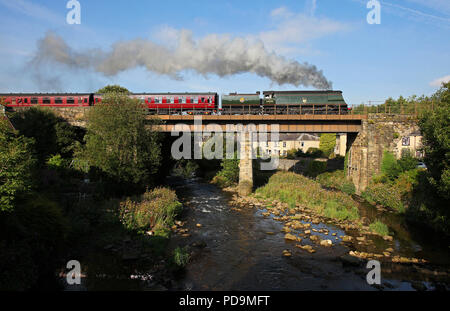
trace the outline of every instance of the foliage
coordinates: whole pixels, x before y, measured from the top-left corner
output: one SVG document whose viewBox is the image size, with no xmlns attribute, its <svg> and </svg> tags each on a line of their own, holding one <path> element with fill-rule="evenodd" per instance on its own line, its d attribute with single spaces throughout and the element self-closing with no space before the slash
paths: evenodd
<svg viewBox="0 0 450 311">
<path fill-rule="evenodd" d="M 319 148 L 322 152 L 324 156 L 328 158 L 333 152 L 336 145 L 336 134 L 334 133 L 325 133 L 320 135 L 320 143 Z"/>
<path fill-rule="evenodd" d="M 389 235 L 389 230 L 387 226 L 383 223 L 380 221 L 378 220 L 373 223 L 369 225 L 370 230 L 373 232 L 378 234 L 382 236 L 386 236 Z"/>
<path fill-rule="evenodd" d="M 7 290 L 29 290 L 34 288 L 44 290 L 47 282 L 54 277 L 54 272 L 59 264 L 56 259 L 61 255 L 69 228 L 69 224 L 58 204 L 44 195 L 34 195 L 24 198 L 16 204 L 15 210 L 10 213 L 0 214 L 0 261 L 2 268 L 0 272 L 0 289 Z"/>
<path fill-rule="evenodd" d="M 173 260 L 175 264 L 179 267 L 185 267 L 189 261 L 190 257 L 190 255 L 187 250 L 187 247 L 182 248 L 178 247 L 174 250 L 173 255 Z"/>
<path fill-rule="evenodd" d="M 327 162 L 321 161 L 310 161 L 306 169 L 306 175 L 314 178 L 318 175 L 324 173 L 326 170 L 327 166 Z"/>
<path fill-rule="evenodd" d="M 326 202 L 326 203 L 324 211 L 324 216 L 334 219 L 343 220 L 348 219 L 352 220 L 360 218 L 359 217 L 359 212 L 356 206 L 354 206 L 350 209 L 346 208 L 339 203 L 339 202 L 333 200 Z"/>
<path fill-rule="evenodd" d="M 222 168 L 218 173 L 213 179 L 212 182 L 216 184 L 220 187 L 228 187 L 239 182 L 239 165 L 240 161 L 237 156 L 237 152 L 235 152 L 233 159 L 227 159 L 224 157 L 221 163 Z"/>
<path fill-rule="evenodd" d="M 402 214 L 405 210 L 405 206 L 402 199 L 402 194 L 394 185 L 387 183 L 388 184 L 378 183 L 371 183 L 362 194 L 362 197 L 372 204 L 379 204 L 386 207 L 390 208 Z"/>
<path fill-rule="evenodd" d="M 332 188 L 337 189 L 347 194 L 351 195 L 355 194 L 356 189 L 354 183 L 346 179 L 344 170 L 337 170 L 333 172 L 326 172 L 321 174 L 316 177 L 316 180 L 322 185 L 328 188 Z"/>
<path fill-rule="evenodd" d="M 173 170 L 173 173 L 177 176 L 181 176 L 185 178 L 190 178 L 194 176 L 199 168 L 199 164 L 194 160 L 188 160 L 182 159 L 178 161 L 177 162 Z"/>
<path fill-rule="evenodd" d="M 127 229 L 140 231 L 168 229 L 173 224 L 175 216 L 180 212 L 182 206 L 180 202 L 178 202 L 177 197 L 174 191 L 166 188 L 157 188 L 146 192 L 139 198 L 134 200 L 129 198 L 120 204 L 120 219 Z"/>
<path fill-rule="evenodd" d="M 318 148 L 313 147 L 309 147 L 311 148 L 308 148 L 307 153 L 308 156 L 313 158 L 317 158 L 324 157 L 323 151 Z"/>
<path fill-rule="evenodd" d="M 124 87 L 117 85 L 108 85 L 98 90 L 97 93 L 101 94 L 114 93 L 130 94 L 129 90 Z"/>
<path fill-rule="evenodd" d="M 297 204 L 310 207 L 320 214 L 330 217 L 336 217 L 340 219 L 347 219 L 354 220 L 359 218 L 356 204 L 350 196 L 340 192 L 326 190 L 317 182 L 301 175 L 290 172 L 279 172 L 270 177 L 269 182 L 264 186 L 256 190 L 256 195 L 262 197 L 273 200 L 277 199 L 290 205 Z"/>
<path fill-rule="evenodd" d="M 430 183 L 435 186 L 441 196 L 446 199 L 450 199 L 450 82 L 448 82 L 438 91 L 437 96 L 439 100 L 435 111 L 425 113 L 419 121 L 419 126 L 423 135 L 423 148 L 425 155 L 424 161 L 427 166 L 428 171 L 430 175 Z"/>
<path fill-rule="evenodd" d="M 297 155 L 298 151 L 298 150 L 302 150 L 300 149 L 292 149 L 287 151 L 287 156 L 286 154 L 287 159 L 295 159 Z"/>
<path fill-rule="evenodd" d="M 53 111 L 45 107 L 33 107 L 22 112 L 17 112 L 12 116 L 12 120 L 20 135 L 35 139 L 35 148 L 38 161 L 43 164 L 51 155 L 60 154 L 65 157 L 71 157 L 76 145 L 81 141 L 83 132 L 67 123 L 64 119 L 57 117 Z"/>
<path fill-rule="evenodd" d="M 22 136 L 17 136 L 17 134 L 8 127 L 5 120 L 0 120 L 0 212 L 11 211 L 14 209 L 14 202 L 19 195 L 30 191 L 32 184 L 32 173 L 36 163 L 33 154 L 33 140 Z"/>
<path fill-rule="evenodd" d="M 159 132 L 146 128 L 145 115 L 139 102 L 119 93 L 111 94 L 104 96 L 103 103 L 93 107 L 88 114 L 88 120 L 85 149 L 77 156 L 88 162 L 90 166 L 97 168 L 120 183 L 147 184 L 152 181 L 152 176 L 156 173 L 161 160 Z"/>
</svg>

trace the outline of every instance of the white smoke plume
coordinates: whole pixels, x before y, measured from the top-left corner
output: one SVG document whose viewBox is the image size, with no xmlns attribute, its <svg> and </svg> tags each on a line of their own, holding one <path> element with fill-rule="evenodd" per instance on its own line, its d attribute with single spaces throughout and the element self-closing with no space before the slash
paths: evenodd
<svg viewBox="0 0 450 311">
<path fill-rule="evenodd" d="M 32 66 L 38 70 L 42 65 L 55 63 L 64 65 L 74 69 L 88 69 L 109 76 L 114 76 L 123 71 L 141 66 L 152 72 L 169 76 L 175 79 L 182 79 L 181 72 L 185 70 L 191 70 L 206 77 L 212 73 L 222 77 L 243 73 L 253 73 L 265 77 L 278 84 L 291 84 L 297 86 L 314 87 L 320 89 L 331 89 L 331 84 L 315 66 L 307 63 L 300 63 L 294 60 L 289 60 L 282 56 L 268 52 L 261 41 L 230 37 L 225 35 L 208 35 L 198 40 L 194 39 L 191 32 L 186 30 L 182 30 L 177 33 L 177 39 L 173 48 L 144 39 L 139 39 L 116 42 L 110 51 L 104 51 L 100 49 L 94 49 L 83 51 L 76 51 L 67 44 L 62 37 L 50 32 L 38 41 L 37 51 L 31 62 Z"/>
</svg>

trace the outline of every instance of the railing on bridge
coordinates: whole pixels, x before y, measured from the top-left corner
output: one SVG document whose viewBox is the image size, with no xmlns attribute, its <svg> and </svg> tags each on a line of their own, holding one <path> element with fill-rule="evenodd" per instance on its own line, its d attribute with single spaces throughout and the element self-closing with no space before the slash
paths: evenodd
<svg viewBox="0 0 450 311">
<path fill-rule="evenodd" d="M 173 109 L 169 108 L 165 109 L 149 110 L 149 114 L 158 115 L 357 115 L 380 114 L 391 114 L 412 115 L 416 116 L 425 111 L 434 110 L 434 101 L 426 101 L 418 102 L 414 101 L 396 102 L 393 103 L 388 100 L 386 101 L 369 101 L 369 104 L 362 104 L 349 108 L 336 105 L 313 105 L 309 106 L 295 105 L 280 107 L 275 106 L 268 108 L 263 108 L 247 105 L 243 105 L 238 107 L 219 109 L 214 108 L 208 109 L 203 108 L 199 109 Z"/>
</svg>

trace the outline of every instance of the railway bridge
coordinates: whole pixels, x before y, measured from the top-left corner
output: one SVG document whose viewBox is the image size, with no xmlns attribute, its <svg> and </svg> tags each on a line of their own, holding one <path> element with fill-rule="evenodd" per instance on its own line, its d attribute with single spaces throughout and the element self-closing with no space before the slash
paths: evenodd
<svg viewBox="0 0 450 311">
<path fill-rule="evenodd" d="M 397 147 L 403 138 L 419 131 L 415 115 L 379 113 L 356 115 L 351 114 L 339 115 L 318 114 L 314 115 L 225 115 L 168 115 L 148 116 L 148 119 L 158 117 L 162 122 L 158 129 L 165 132 L 177 131 L 177 125 L 183 124 L 183 129 L 191 132 L 210 131 L 211 125 L 218 127 L 225 133 L 231 126 L 242 125 L 249 133 L 249 125 L 265 126 L 268 133 L 274 132 L 283 133 L 338 133 L 341 155 L 348 154 L 347 176 L 355 185 L 358 194 L 364 191 L 372 177 L 380 172 L 383 150 L 393 151 Z M 85 114 L 91 107 L 50 107 L 56 113 L 74 125 L 84 127 L 86 123 Z M 240 182 L 244 194 L 253 183 L 252 168 L 253 162 L 250 156 L 246 157 L 241 154 L 240 169 Z M 241 142 L 241 151 L 250 148 L 251 135 L 244 135 L 243 148 Z M 248 151 L 244 155 L 250 155 Z"/>
</svg>

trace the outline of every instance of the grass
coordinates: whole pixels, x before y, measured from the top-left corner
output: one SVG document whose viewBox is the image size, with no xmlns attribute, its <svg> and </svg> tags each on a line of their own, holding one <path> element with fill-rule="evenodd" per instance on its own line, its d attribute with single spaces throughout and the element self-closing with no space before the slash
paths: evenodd
<svg viewBox="0 0 450 311">
<path fill-rule="evenodd" d="M 349 195 L 343 193 L 325 190 L 318 182 L 297 174 L 290 172 L 278 172 L 271 177 L 266 185 L 256 190 L 256 196 L 268 199 L 275 199 L 288 204 L 290 208 L 294 208 L 297 203 L 301 205 L 310 207 L 318 213 L 324 216 L 336 219 L 345 220 L 343 219 L 354 220 L 359 219 L 359 214 L 355 203 Z"/>
<path fill-rule="evenodd" d="M 174 251 L 173 254 L 173 260 L 176 266 L 177 266 L 181 268 L 186 266 L 189 261 L 190 257 L 186 247 L 184 248 L 177 247 Z"/>
<path fill-rule="evenodd" d="M 373 223 L 369 225 L 369 227 L 371 231 L 380 235 L 385 236 L 389 235 L 389 230 L 387 226 L 383 223 L 380 221 L 378 220 Z"/>
<path fill-rule="evenodd" d="M 129 198 L 125 201 L 120 203 L 120 215 L 121 221 L 127 229 L 139 231 L 152 230 L 156 233 L 160 233 L 163 237 L 165 234 L 174 223 L 174 219 L 181 209 L 182 205 L 178 202 L 177 197 L 174 191 L 166 188 L 156 188 L 143 194 L 141 197 L 134 199 Z"/>
<path fill-rule="evenodd" d="M 325 187 L 329 188 L 333 188 L 341 191 L 350 195 L 355 194 L 355 190 L 356 190 L 354 185 L 351 181 L 347 180 L 345 174 L 344 170 L 336 170 L 338 171 L 324 173 L 317 176 L 316 179 L 319 183 Z"/>
</svg>

